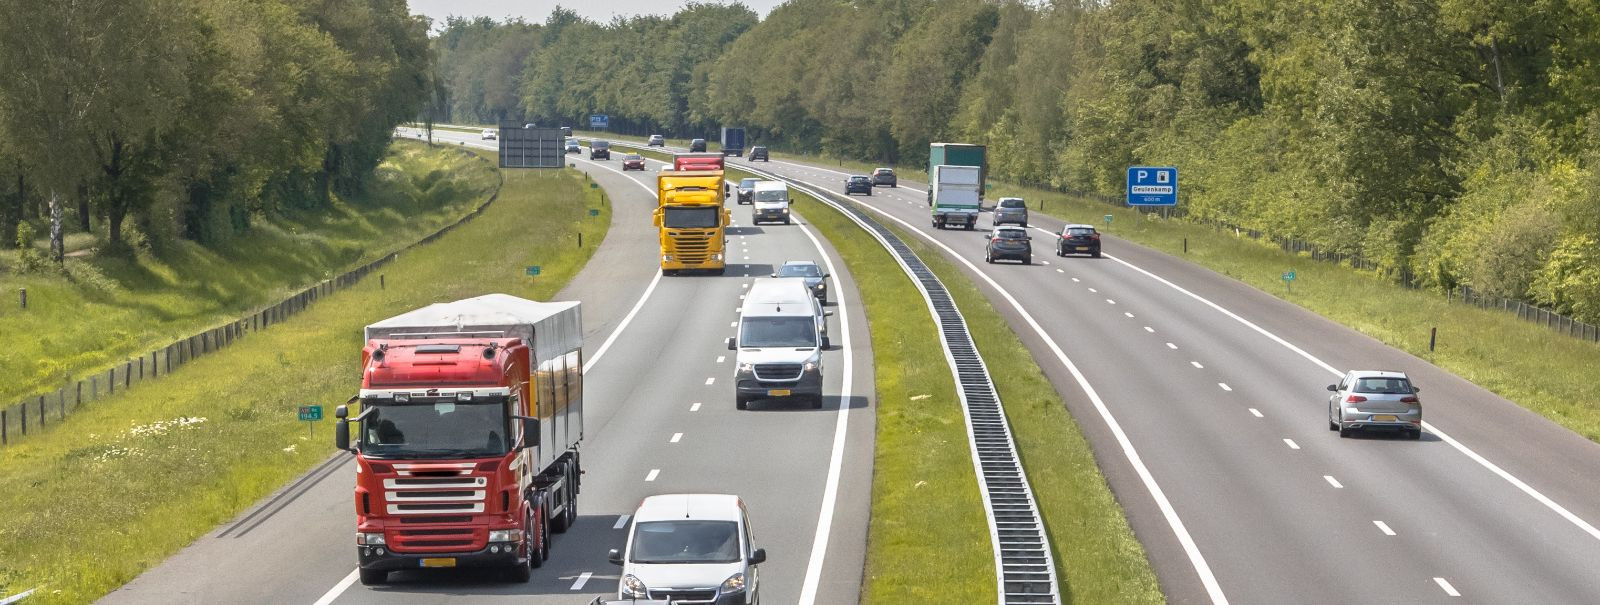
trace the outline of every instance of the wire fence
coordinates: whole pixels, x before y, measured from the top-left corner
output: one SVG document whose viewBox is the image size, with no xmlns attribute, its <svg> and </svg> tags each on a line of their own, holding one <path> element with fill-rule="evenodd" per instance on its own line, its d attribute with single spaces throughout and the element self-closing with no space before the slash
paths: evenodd
<svg viewBox="0 0 1600 605">
<path fill-rule="evenodd" d="M 401 249 L 290 295 L 281 301 L 226 324 L 210 328 L 102 370 L 85 378 L 68 382 L 56 390 L 30 396 L 16 404 L 0 409 L 0 446 L 8 445 L 24 436 L 41 432 L 51 424 L 64 421 L 68 414 L 98 400 L 108 398 L 139 383 L 160 378 L 203 356 L 225 349 L 251 333 L 266 329 L 303 311 L 319 300 L 354 285 L 377 270 L 396 260 L 401 252 L 433 241 L 478 216 L 498 198 L 503 181 L 501 176 L 490 196 L 482 203 L 461 218 Z M 385 287 L 384 277 L 379 275 L 380 288 Z M 477 155 L 478 161 L 489 161 Z"/>
</svg>

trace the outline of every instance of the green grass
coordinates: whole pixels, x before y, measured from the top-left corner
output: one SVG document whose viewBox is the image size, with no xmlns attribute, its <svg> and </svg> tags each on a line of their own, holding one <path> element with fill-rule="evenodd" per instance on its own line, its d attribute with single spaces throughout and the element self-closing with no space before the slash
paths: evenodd
<svg viewBox="0 0 1600 605">
<path fill-rule="evenodd" d="M 85 408 L 41 434 L 0 452 L 0 595 L 40 586 L 41 591 L 27 603 L 87 603 L 123 584 L 329 456 L 332 451 L 332 422 L 319 423 L 314 440 L 295 416 L 296 406 L 318 402 L 327 408 L 345 401 L 358 387 L 361 328 L 367 323 L 433 302 L 498 292 L 547 301 L 575 274 L 604 238 L 611 210 L 576 171 L 508 171 L 499 199 L 481 216 L 436 241 L 409 251 L 385 269 L 387 289 L 371 278 L 322 300 L 291 320 L 250 335 L 224 351 L 195 360 L 167 379 L 142 384 Z M 523 275 L 524 265 L 544 267 L 537 281 Z M 459 203 L 475 205 L 477 192 L 461 190 Z M 575 246 L 574 234 L 583 231 L 586 247 Z M 587 209 L 599 207 L 602 215 L 590 218 Z"/>
<path fill-rule="evenodd" d="M 334 199 L 329 210 L 297 212 L 283 219 L 257 222 L 249 232 L 210 248 L 186 241 L 173 241 L 157 252 L 142 251 L 132 258 L 90 256 L 67 259 L 64 274 L 5 275 L 7 304 L 0 304 L 0 334 L 31 336 L 8 339 L 0 354 L 0 404 L 9 405 L 30 394 L 52 389 L 119 362 L 248 313 L 253 308 L 279 300 L 289 293 L 400 248 L 469 212 L 497 184 L 492 165 L 455 149 L 430 149 L 418 143 L 401 143 L 370 180 L 368 193 L 352 199 Z M 15 288 L 28 289 L 29 309 L 18 309 Z M 68 239 L 69 249 L 87 247 L 88 235 L 76 234 Z"/>
<path fill-rule="evenodd" d="M 872 329 L 878 407 L 873 499 L 863 603 L 898 603 L 924 598 L 931 602 L 982 602 L 994 599 L 993 559 L 971 461 L 964 421 L 933 322 L 913 284 L 886 250 L 845 216 L 797 191 L 796 209 L 837 248 L 857 282 Z M 1090 448 L 1059 397 L 1021 342 L 971 282 L 936 252 L 903 233 L 902 237 L 939 275 L 960 306 L 999 391 L 1052 542 L 1064 601 L 1087 603 L 1146 603 L 1163 601 L 1154 573 L 1097 467 Z M 729 170 L 731 179 L 752 176 L 742 171 Z"/>
</svg>

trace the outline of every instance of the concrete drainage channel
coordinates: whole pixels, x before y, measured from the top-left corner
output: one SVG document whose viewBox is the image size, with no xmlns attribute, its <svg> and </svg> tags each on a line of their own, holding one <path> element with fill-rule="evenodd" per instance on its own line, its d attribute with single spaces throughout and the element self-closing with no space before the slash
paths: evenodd
<svg viewBox="0 0 1600 605">
<path fill-rule="evenodd" d="M 1015 444 L 998 395 L 983 359 L 978 353 L 962 315 L 941 281 L 897 235 L 851 204 L 837 202 L 829 194 L 759 169 L 741 165 L 740 169 L 783 182 L 840 211 L 872 235 L 891 252 L 922 293 L 939 326 L 946 357 L 954 375 L 966 418 L 970 445 L 989 524 L 999 586 L 998 601 L 1001 605 L 1060 604 L 1053 558 L 1033 494 L 1017 455 Z"/>
</svg>

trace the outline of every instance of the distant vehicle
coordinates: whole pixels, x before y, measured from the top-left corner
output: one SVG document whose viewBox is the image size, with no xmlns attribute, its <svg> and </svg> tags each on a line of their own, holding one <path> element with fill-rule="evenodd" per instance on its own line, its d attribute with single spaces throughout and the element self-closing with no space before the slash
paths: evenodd
<svg viewBox="0 0 1600 605">
<path fill-rule="evenodd" d="M 674 155 L 674 169 L 682 171 L 696 171 L 700 170 L 721 171 L 725 169 L 725 157 L 719 153 L 680 153 Z"/>
<path fill-rule="evenodd" d="M 1082 224 L 1067 224 L 1060 234 L 1056 249 L 1057 256 L 1064 256 L 1073 253 L 1085 253 L 1096 258 L 1101 257 L 1101 244 L 1100 235 L 1094 226 Z"/>
<path fill-rule="evenodd" d="M 745 410 L 755 399 L 794 398 L 809 402 L 811 409 L 821 409 L 823 399 L 823 351 L 829 347 L 826 318 L 831 312 L 825 312 L 812 293 L 799 280 L 759 278 L 751 285 L 742 306 L 736 337 L 727 339 L 728 350 L 737 350 L 734 381 L 737 410 Z"/>
<path fill-rule="evenodd" d="M 657 134 L 653 134 L 655 135 L 650 135 L 647 142 L 647 146 L 664 146 L 664 136 Z"/>
<path fill-rule="evenodd" d="M 492 140 L 497 139 L 497 134 L 498 134 L 496 129 L 490 129 L 486 128 L 481 131 L 481 139 L 486 140 Z"/>
<path fill-rule="evenodd" d="M 743 154 L 745 146 L 745 129 L 736 127 L 722 127 L 720 139 L 721 152 L 726 156 L 731 156 L 738 157 Z"/>
<path fill-rule="evenodd" d="M 533 123 L 527 123 L 522 127 L 525 129 L 533 129 L 537 126 Z"/>
<path fill-rule="evenodd" d="M 872 195 L 872 184 L 869 176 L 862 175 L 853 175 L 846 178 L 845 189 L 846 196 L 857 193 L 862 193 L 869 196 Z"/>
<path fill-rule="evenodd" d="M 1347 372 L 1338 384 L 1326 386 L 1329 392 L 1327 421 L 1330 430 L 1339 432 L 1340 437 L 1346 437 L 1358 430 L 1391 430 L 1403 432 L 1411 439 L 1420 439 L 1422 432 L 1422 404 L 1417 394 L 1421 389 L 1412 384 L 1405 373 L 1392 371 L 1356 371 Z"/>
<path fill-rule="evenodd" d="M 931 180 L 936 167 L 941 165 L 968 166 L 978 167 L 979 171 L 976 183 L 987 183 L 987 164 L 986 147 L 982 145 L 955 143 L 930 143 L 928 174 Z M 978 193 L 978 199 L 982 202 L 984 193 L 980 187 Z M 932 190 L 930 186 L 929 199 L 932 203 Z"/>
<path fill-rule="evenodd" d="M 770 162 L 768 148 L 764 146 L 753 146 L 750 150 L 748 158 L 752 162 L 757 161 Z"/>
<path fill-rule="evenodd" d="M 577 153 L 581 153 L 581 148 L 578 141 L 570 139 L 566 141 L 565 148 L 565 153 L 572 154 Z"/>
<path fill-rule="evenodd" d="M 572 128 L 569 126 L 561 126 L 560 129 L 563 135 L 570 137 L 572 134 Z"/>
<path fill-rule="evenodd" d="M 641 171 L 645 170 L 645 160 L 640 154 L 627 154 L 622 161 L 622 168 L 624 171 L 629 170 L 637 170 Z"/>
<path fill-rule="evenodd" d="M 1031 238 L 1025 229 L 1018 227 L 1007 227 L 996 227 L 991 234 L 986 249 L 986 262 L 993 263 L 999 260 L 1011 259 L 1020 261 L 1024 264 L 1031 264 Z"/>
<path fill-rule="evenodd" d="M 706 140 L 702 138 L 696 138 L 691 140 L 689 152 L 706 152 L 707 148 Z"/>
<path fill-rule="evenodd" d="M 826 305 L 827 299 L 827 290 L 826 281 L 829 276 L 815 261 L 786 261 L 771 277 L 780 278 L 801 278 L 820 304 Z"/>
<path fill-rule="evenodd" d="M 607 555 L 610 562 L 622 567 L 617 596 L 627 602 L 661 602 L 730 605 L 752 605 L 759 602 L 759 574 L 757 566 L 766 560 L 765 549 L 755 548 L 746 506 L 738 496 L 715 494 L 667 494 L 646 497 L 631 517 L 626 545 L 623 550 L 611 549 Z"/>
<path fill-rule="evenodd" d="M 1023 198 L 1011 197 L 1005 197 L 998 200 L 992 216 L 992 224 L 997 226 L 1003 224 L 1016 224 L 1024 227 L 1028 227 L 1028 211 Z"/>
<path fill-rule="evenodd" d="M 791 224 L 790 209 L 791 201 L 786 183 L 775 181 L 757 181 L 753 187 L 752 198 L 753 202 L 752 219 L 752 224 L 757 224 L 763 221 L 780 221 L 785 224 Z"/>
<path fill-rule="evenodd" d="M 937 165 L 930 174 L 931 216 L 933 227 L 941 229 L 956 226 L 972 230 L 976 228 L 981 206 L 981 168 L 961 165 Z"/>
<path fill-rule="evenodd" d="M 892 168 L 881 167 L 874 170 L 871 176 L 873 187 L 880 186 L 897 187 L 897 177 Z"/>
<path fill-rule="evenodd" d="M 749 204 L 753 203 L 753 199 L 754 185 L 760 180 L 753 178 L 745 178 L 740 181 L 736 190 L 736 204 Z"/>
<path fill-rule="evenodd" d="M 590 140 L 590 160 L 610 160 L 610 145 L 608 141 L 602 140 Z"/>
</svg>

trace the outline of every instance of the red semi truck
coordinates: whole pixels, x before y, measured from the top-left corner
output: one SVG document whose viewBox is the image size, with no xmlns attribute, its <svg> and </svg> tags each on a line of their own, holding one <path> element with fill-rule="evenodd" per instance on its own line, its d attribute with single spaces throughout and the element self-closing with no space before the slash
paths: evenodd
<svg viewBox="0 0 1600 605">
<path fill-rule="evenodd" d="M 578 447 L 583 435 L 582 345 L 580 308 L 577 302 L 538 303 L 500 293 L 420 308 L 366 327 L 360 393 L 348 403 L 359 403 L 359 412 L 352 417 L 346 405 L 337 408 L 336 447 L 354 454 L 358 466 L 355 479 L 356 543 L 360 582 L 371 585 L 386 582 L 389 572 L 422 568 L 501 567 L 512 580 L 526 582 L 549 555 L 551 531 L 562 533 L 575 522 L 581 469 Z"/>
</svg>

